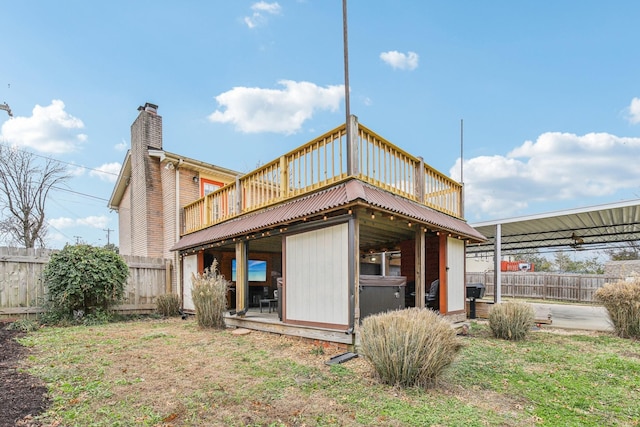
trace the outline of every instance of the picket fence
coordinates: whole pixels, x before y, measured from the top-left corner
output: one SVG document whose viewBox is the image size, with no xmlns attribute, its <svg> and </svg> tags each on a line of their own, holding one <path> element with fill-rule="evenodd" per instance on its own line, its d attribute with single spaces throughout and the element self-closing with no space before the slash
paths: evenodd
<svg viewBox="0 0 640 427">
<path fill-rule="evenodd" d="M 618 276 L 595 274 L 586 274 L 527 272 L 501 272 L 501 297 L 508 297 L 560 301 L 590 303 L 594 302 L 593 297 L 594 292 L 606 284 L 621 280 Z M 494 275 L 492 271 L 484 273 L 466 273 L 466 283 L 482 283 L 485 287 L 485 298 L 494 295 Z"/>
<path fill-rule="evenodd" d="M 28 314 L 42 312 L 41 306 L 46 297 L 46 292 L 42 278 L 42 273 L 53 251 L 49 250 L 0 247 L 0 317 L 17 317 Z M 160 258 L 152 258 L 133 256 L 122 256 L 129 267 L 129 276 L 124 293 L 124 298 L 121 304 L 113 308 L 117 311 L 127 313 L 147 313 L 156 309 L 156 297 L 166 293 L 170 286 L 170 276 L 171 266 L 170 261 Z"/>
</svg>

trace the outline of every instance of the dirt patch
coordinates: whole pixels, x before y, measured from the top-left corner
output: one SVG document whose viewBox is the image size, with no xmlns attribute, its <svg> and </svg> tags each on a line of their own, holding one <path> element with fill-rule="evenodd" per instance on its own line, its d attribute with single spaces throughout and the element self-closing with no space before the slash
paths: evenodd
<svg viewBox="0 0 640 427">
<path fill-rule="evenodd" d="M 20 360 L 28 355 L 28 350 L 16 341 L 23 333 L 6 329 L 4 323 L 0 322 L 0 415 L 0 427 L 11 426 L 37 426 L 41 425 L 32 418 L 43 412 L 49 403 L 46 396 L 47 390 L 40 379 L 20 371 Z"/>
</svg>

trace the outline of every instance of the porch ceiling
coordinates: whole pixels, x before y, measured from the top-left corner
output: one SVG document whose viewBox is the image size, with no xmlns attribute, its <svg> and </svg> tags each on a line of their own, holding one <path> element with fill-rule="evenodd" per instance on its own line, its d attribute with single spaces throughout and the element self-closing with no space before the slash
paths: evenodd
<svg viewBox="0 0 640 427">
<path fill-rule="evenodd" d="M 369 219 L 364 216 L 361 221 L 361 246 L 383 244 L 387 242 L 395 242 L 414 236 L 416 227 L 423 225 L 431 230 L 444 231 L 452 233 L 474 242 L 483 242 L 485 237 L 465 222 L 409 200 L 395 195 L 356 179 L 351 179 L 333 187 L 269 208 L 218 224 L 182 237 L 171 250 L 185 250 L 238 237 L 294 224 L 308 218 L 343 210 L 356 206 L 366 207 L 372 212 L 378 212 L 378 219 Z M 271 239 L 257 239 L 251 245 L 255 247 L 258 241 Z M 391 215 L 397 216 L 398 221 L 390 220 Z M 415 223 L 415 227 L 408 226 L 408 221 Z M 382 218 L 382 212 L 388 213 L 386 218 Z"/>
</svg>

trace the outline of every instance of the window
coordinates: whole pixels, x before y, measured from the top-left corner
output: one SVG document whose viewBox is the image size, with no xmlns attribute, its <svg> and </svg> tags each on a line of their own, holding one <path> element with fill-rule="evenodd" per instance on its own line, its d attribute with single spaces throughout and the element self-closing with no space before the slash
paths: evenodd
<svg viewBox="0 0 640 427">
<path fill-rule="evenodd" d="M 212 192 L 220 188 L 225 185 L 223 183 L 211 180 L 205 178 L 201 178 L 200 181 L 200 196 L 203 197 Z"/>
</svg>

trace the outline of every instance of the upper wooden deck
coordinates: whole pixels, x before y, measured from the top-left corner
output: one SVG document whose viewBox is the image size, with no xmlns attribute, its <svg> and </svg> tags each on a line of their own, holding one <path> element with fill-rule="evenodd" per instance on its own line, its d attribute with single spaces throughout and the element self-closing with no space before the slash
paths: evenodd
<svg viewBox="0 0 640 427">
<path fill-rule="evenodd" d="M 347 124 L 343 125 L 237 179 L 235 183 L 227 185 L 184 207 L 182 236 L 243 214 L 273 205 L 335 184 L 348 178 L 356 178 L 393 193 L 457 218 L 462 218 L 462 185 L 429 166 L 419 157 L 412 156 L 360 124 L 353 116 L 349 124 L 351 141 L 347 138 Z"/>
</svg>

